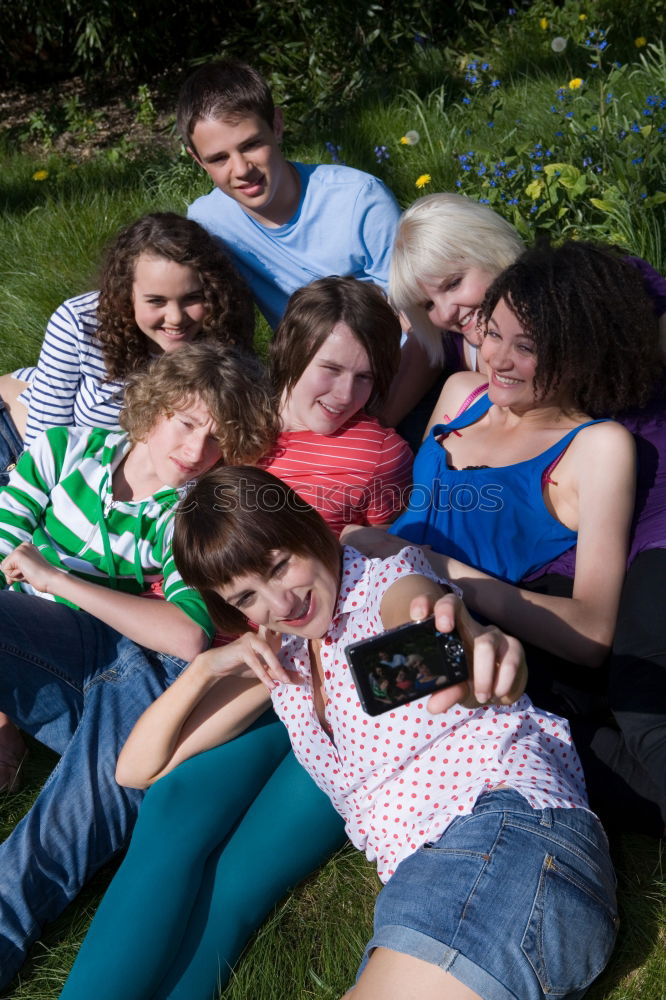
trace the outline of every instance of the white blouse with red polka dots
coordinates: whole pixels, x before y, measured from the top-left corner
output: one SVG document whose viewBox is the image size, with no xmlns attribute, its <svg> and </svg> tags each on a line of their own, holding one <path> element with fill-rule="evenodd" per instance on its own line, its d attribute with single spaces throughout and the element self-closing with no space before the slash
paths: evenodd
<svg viewBox="0 0 666 1000">
<path fill-rule="evenodd" d="M 295 754 L 346 821 L 347 832 L 354 845 L 376 862 L 380 879 L 387 882 L 400 862 L 424 843 L 436 841 L 454 817 L 471 812 L 480 793 L 501 783 L 518 791 L 536 808 L 587 807 L 581 766 L 564 719 L 536 709 L 526 695 L 510 707 L 492 705 L 470 710 L 457 705 L 440 715 L 430 715 L 424 699 L 401 706 L 378 717 L 369 716 L 362 710 L 343 652 L 348 643 L 383 632 L 379 609 L 384 592 L 402 575 L 417 573 L 437 580 L 421 550 L 410 546 L 387 560 L 372 560 L 345 546 L 340 592 L 333 620 L 321 647 L 326 719 L 332 739 L 321 726 L 313 703 L 307 640 L 285 635 L 279 656 L 286 667 L 303 674 L 303 684 L 282 684 L 273 691 L 274 708 L 288 728 Z"/>
</svg>

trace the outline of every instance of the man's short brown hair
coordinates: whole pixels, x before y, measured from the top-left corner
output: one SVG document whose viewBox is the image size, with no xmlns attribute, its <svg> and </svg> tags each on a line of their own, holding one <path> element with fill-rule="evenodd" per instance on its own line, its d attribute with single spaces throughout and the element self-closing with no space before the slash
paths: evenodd
<svg viewBox="0 0 666 1000">
<path fill-rule="evenodd" d="M 229 59 L 210 63 L 201 66 L 186 80 L 180 92 L 177 107 L 177 126 L 184 143 L 196 152 L 192 139 L 194 129 L 198 122 L 205 119 L 229 121 L 233 123 L 254 113 L 273 130 L 275 109 L 271 91 L 263 77 L 254 69 L 241 61 Z"/>
</svg>

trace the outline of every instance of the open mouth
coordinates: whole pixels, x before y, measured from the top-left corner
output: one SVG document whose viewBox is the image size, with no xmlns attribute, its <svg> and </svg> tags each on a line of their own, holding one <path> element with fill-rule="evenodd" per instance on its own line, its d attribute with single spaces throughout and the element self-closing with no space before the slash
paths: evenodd
<svg viewBox="0 0 666 1000">
<path fill-rule="evenodd" d="M 507 376 L 503 376 L 496 372 L 493 372 L 493 380 L 498 384 L 504 386 L 511 386 L 521 384 L 523 380 L 519 379 L 512 378 Z"/>
<path fill-rule="evenodd" d="M 263 192 L 265 184 L 265 180 L 263 174 L 259 179 L 254 180 L 250 183 L 245 183 L 237 186 L 236 190 L 243 194 L 251 197 L 259 194 Z"/>
<path fill-rule="evenodd" d="M 344 415 L 347 409 L 338 409 L 334 408 L 320 400 L 319 399 L 319 404 L 326 414 L 333 419 L 337 419 Z"/>
<path fill-rule="evenodd" d="M 476 331 L 479 319 L 479 309 L 473 309 L 461 315 L 458 321 L 458 327 L 461 333 L 466 334 Z"/>
<path fill-rule="evenodd" d="M 307 624 L 311 620 L 314 615 L 316 607 L 313 591 L 309 591 L 299 607 L 295 608 L 292 615 L 288 618 L 280 619 L 280 624 L 285 627 L 301 627 Z"/>
</svg>

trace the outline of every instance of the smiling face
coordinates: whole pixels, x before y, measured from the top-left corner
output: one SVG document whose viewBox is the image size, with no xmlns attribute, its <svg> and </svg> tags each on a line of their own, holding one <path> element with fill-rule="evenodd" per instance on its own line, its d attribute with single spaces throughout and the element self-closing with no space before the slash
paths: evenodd
<svg viewBox="0 0 666 1000">
<path fill-rule="evenodd" d="M 285 431 L 305 430 L 325 435 L 333 434 L 366 404 L 373 390 L 374 381 L 368 353 L 345 322 L 337 322 L 283 402 L 281 409 L 282 424 Z"/>
<path fill-rule="evenodd" d="M 234 577 L 229 583 L 217 589 L 217 593 L 229 604 L 237 609 L 251 621 L 275 631 L 298 635 L 310 639 L 317 639 L 324 636 L 332 620 L 337 599 L 338 581 L 324 564 L 312 556 L 297 555 L 283 550 L 276 550 L 271 553 L 271 561 L 266 574 L 249 573 Z"/>
<path fill-rule="evenodd" d="M 136 325 L 159 350 L 168 353 L 195 339 L 200 332 L 207 310 L 201 279 L 194 269 L 163 257 L 142 253 L 138 257 L 135 264 L 132 297 Z"/>
<path fill-rule="evenodd" d="M 217 188 L 238 203 L 248 213 L 269 226 L 283 225 L 292 217 L 298 205 L 300 186 L 298 175 L 285 159 L 279 145 L 282 129 L 281 115 L 278 110 L 272 127 L 256 114 L 249 114 L 237 120 L 199 119 L 193 130 L 190 154 L 208 174 Z"/>
<path fill-rule="evenodd" d="M 530 407 L 535 405 L 534 377 L 537 365 L 537 359 L 532 336 L 524 330 L 505 300 L 501 298 L 490 319 L 481 349 L 481 356 L 486 365 L 489 378 L 489 397 L 494 404 L 516 408 Z"/>
<path fill-rule="evenodd" d="M 477 326 L 479 307 L 483 301 L 485 293 L 495 276 L 477 267 L 468 268 L 463 266 L 458 270 L 454 270 L 438 282 L 420 281 L 419 284 L 425 296 L 421 304 L 433 325 L 441 330 L 460 333 L 474 348 L 480 346 L 483 337 Z"/>
<path fill-rule="evenodd" d="M 216 437 L 216 426 L 206 405 L 199 399 L 195 399 L 167 414 L 161 415 L 142 441 L 138 441 L 128 456 L 127 463 L 137 469 L 149 484 L 151 494 L 164 485 L 177 488 L 198 477 L 215 465 L 223 455 Z"/>
</svg>

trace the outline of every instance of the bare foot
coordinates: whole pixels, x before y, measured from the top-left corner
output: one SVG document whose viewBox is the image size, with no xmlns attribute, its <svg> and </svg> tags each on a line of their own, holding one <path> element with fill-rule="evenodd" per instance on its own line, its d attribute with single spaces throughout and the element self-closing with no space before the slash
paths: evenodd
<svg viewBox="0 0 666 1000">
<path fill-rule="evenodd" d="M 8 792 L 17 791 L 20 785 L 21 768 L 27 754 L 27 749 L 24 741 L 18 729 L 4 713 L 0 712 L 0 792 Z"/>
</svg>

